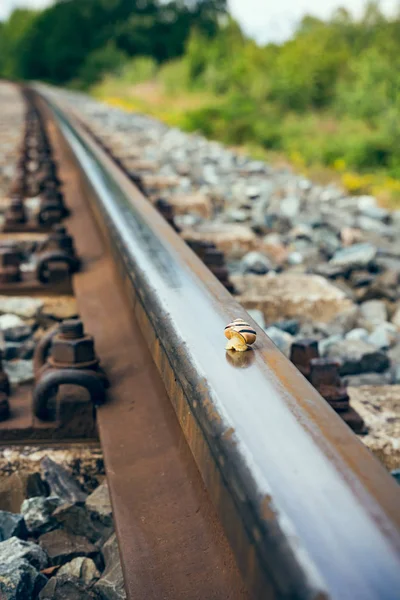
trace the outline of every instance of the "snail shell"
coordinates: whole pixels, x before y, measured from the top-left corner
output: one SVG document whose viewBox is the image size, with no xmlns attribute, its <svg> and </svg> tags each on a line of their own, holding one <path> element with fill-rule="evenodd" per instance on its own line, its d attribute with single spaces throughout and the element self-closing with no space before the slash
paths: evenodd
<svg viewBox="0 0 400 600">
<path fill-rule="evenodd" d="M 236 319 L 227 325 L 224 330 L 225 336 L 229 341 L 226 347 L 227 351 L 233 349 L 239 351 L 243 351 L 247 350 L 249 345 L 253 344 L 256 340 L 256 331 L 247 323 L 242 319 Z"/>
</svg>

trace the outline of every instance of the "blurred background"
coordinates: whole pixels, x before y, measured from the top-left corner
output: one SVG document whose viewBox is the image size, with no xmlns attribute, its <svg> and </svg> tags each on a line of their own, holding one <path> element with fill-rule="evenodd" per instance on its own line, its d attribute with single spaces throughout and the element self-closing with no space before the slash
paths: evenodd
<svg viewBox="0 0 400 600">
<path fill-rule="evenodd" d="M 352 194 L 366 193 L 375 194 L 383 205 L 400 206 L 400 4 L 395 0 L 364 2 L 360 0 L 279 0 L 176 0 L 168 2 L 157 0 L 0 0 L 0 78 L 38 80 L 87 92 L 113 105 L 153 115 L 172 125 L 191 131 L 196 130 L 275 164 L 287 164 L 319 182 L 337 180 Z"/>
</svg>

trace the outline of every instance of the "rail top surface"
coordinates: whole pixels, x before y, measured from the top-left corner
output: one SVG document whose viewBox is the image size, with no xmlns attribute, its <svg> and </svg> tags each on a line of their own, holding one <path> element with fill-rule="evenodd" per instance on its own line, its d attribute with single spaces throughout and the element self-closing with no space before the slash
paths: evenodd
<svg viewBox="0 0 400 600">
<path fill-rule="evenodd" d="M 278 598 L 394 599 L 400 591 L 400 498 L 398 485 L 290 362 L 280 353 L 267 336 L 208 270 L 83 128 L 68 105 L 46 86 L 36 86 L 47 101 L 61 130 L 96 194 L 98 205 L 125 266 L 126 275 L 131 281 L 182 388 L 228 489 L 242 515 L 248 535 L 272 581 Z M 237 317 L 244 317 L 257 330 L 257 341 L 253 350 L 233 356 L 225 352 L 224 327 Z"/>
</svg>

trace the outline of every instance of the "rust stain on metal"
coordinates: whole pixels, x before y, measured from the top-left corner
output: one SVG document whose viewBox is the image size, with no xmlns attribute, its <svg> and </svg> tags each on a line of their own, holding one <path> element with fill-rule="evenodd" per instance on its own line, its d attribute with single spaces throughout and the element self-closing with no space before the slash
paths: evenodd
<svg viewBox="0 0 400 600">
<path fill-rule="evenodd" d="M 87 265 L 86 272 L 75 276 L 74 287 L 82 317 L 95 338 L 100 358 L 111 379 L 110 401 L 98 410 L 98 418 L 115 517 L 128 598 L 175 599 L 183 596 L 188 599 L 219 598 L 242 599 L 247 597 L 231 552 L 168 399 L 164 387 L 130 307 L 131 300 L 125 297 L 111 257 L 93 222 L 89 207 L 90 194 L 84 180 L 79 177 L 74 160 L 56 128 L 52 136 L 62 168 L 66 197 L 74 212 L 67 223 L 77 242 L 77 250 Z M 155 337 L 157 362 L 161 364 L 163 354 Z M 43 105 L 44 112 L 49 119 L 49 113 Z M 142 325 L 147 325 L 141 314 Z M 171 387 L 176 384 L 171 378 Z"/>
</svg>

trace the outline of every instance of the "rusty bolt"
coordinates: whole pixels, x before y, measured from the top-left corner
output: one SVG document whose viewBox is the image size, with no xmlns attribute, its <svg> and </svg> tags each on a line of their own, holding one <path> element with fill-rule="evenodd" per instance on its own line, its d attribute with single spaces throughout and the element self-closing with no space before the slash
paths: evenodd
<svg viewBox="0 0 400 600">
<path fill-rule="evenodd" d="M 310 382 L 325 399 L 330 404 L 332 408 L 338 412 L 349 410 L 349 397 L 346 388 L 342 383 L 339 372 L 339 363 L 331 359 L 319 358 L 315 358 L 310 361 Z"/>
<path fill-rule="evenodd" d="M 27 219 L 25 208 L 22 198 L 15 197 L 17 198 L 12 198 L 9 206 L 5 213 L 5 224 L 8 225 L 22 224 L 26 223 Z"/>
<path fill-rule="evenodd" d="M 225 265 L 225 258 L 223 252 L 215 248 L 208 248 L 205 250 L 204 259 L 203 257 L 204 262 L 207 266 L 224 267 Z"/>
<path fill-rule="evenodd" d="M 21 256 L 19 251 L 14 247 L 11 246 L 7 247 L 0 247 L 0 283 L 7 283 L 16 282 L 20 281 L 21 277 L 20 266 L 21 260 Z"/>
<path fill-rule="evenodd" d="M 76 257 L 76 255 L 73 238 L 69 234 L 64 226 L 56 224 L 53 228 L 52 232 L 50 233 L 46 242 L 44 246 L 47 250 L 61 250 L 71 256 Z"/>
<path fill-rule="evenodd" d="M 296 367 L 305 377 L 309 378 L 310 374 L 310 363 L 312 359 L 319 358 L 318 342 L 313 339 L 301 339 L 303 340 L 298 340 L 292 344 L 291 350 L 290 359 Z"/>
<path fill-rule="evenodd" d="M 62 366 L 92 368 L 96 368 L 98 364 L 98 360 L 95 353 L 93 337 L 84 333 L 82 321 L 78 319 L 72 319 L 61 322 L 60 331 L 52 338 L 51 353 L 51 363 L 53 367 Z"/>
</svg>

